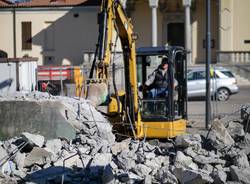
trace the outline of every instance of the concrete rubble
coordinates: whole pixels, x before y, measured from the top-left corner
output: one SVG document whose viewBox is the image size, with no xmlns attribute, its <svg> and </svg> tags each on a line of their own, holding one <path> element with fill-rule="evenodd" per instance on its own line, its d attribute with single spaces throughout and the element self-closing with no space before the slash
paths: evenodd
<svg viewBox="0 0 250 184">
<path fill-rule="evenodd" d="M 126 139 L 120 142 L 115 142 L 115 136 L 112 132 L 112 127 L 106 119 L 90 105 L 85 100 L 81 100 L 79 114 L 79 100 L 60 97 L 60 100 L 77 113 L 68 114 L 69 119 L 75 119 L 73 124 L 76 131 L 75 137 L 71 140 L 63 137 L 59 137 L 52 139 L 46 138 L 46 135 L 42 135 L 25 132 L 9 139 L 0 141 L 0 183 L 33 183 L 46 184 L 67 183 L 71 184 L 86 183 L 106 183 L 110 184 L 123 183 L 165 183 L 169 184 L 188 183 L 249 183 L 250 179 L 250 168 L 249 164 L 250 158 L 250 134 L 246 132 L 242 131 L 239 121 L 235 122 L 233 121 L 225 126 L 220 120 L 215 121 L 211 129 L 207 136 L 196 134 L 189 134 L 178 136 L 172 141 L 161 142 L 157 140 L 142 141 L 131 138 Z M 237 127 L 235 131 L 231 127 Z"/>
</svg>

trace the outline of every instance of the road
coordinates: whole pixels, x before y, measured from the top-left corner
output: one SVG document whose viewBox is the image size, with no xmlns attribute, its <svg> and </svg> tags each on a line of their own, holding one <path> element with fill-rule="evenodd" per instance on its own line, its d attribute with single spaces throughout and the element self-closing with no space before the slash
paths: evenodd
<svg viewBox="0 0 250 184">
<path fill-rule="evenodd" d="M 239 117 L 239 115 L 240 115 L 238 111 L 243 104 L 250 103 L 250 86 L 240 86 L 239 89 L 240 87 L 239 93 L 231 96 L 229 100 L 225 102 L 221 102 L 211 101 L 211 113 L 213 117 L 217 116 L 234 119 Z M 200 127 L 204 127 L 205 125 L 205 103 L 206 105 L 205 99 L 200 99 L 198 100 L 189 100 L 188 105 L 188 112 L 189 120 L 194 123 L 195 126 Z"/>
</svg>

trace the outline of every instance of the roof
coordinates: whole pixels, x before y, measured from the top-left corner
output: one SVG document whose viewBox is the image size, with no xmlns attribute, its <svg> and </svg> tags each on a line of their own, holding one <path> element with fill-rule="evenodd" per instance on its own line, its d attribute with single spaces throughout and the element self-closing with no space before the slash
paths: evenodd
<svg viewBox="0 0 250 184">
<path fill-rule="evenodd" d="M 11 4 L 13 4 L 7 0 L 0 0 L 0 6 L 6 6 L 7 4 L 7 6 Z"/>
<path fill-rule="evenodd" d="M 24 57 L 22 58 L 0 58 L 0 63 L 17 62 L 37 62 L 38 60 L 38 58 L 36 57 Z"/>
<path fill-rule="evenodd" d="M 56 7 L 73 6 L 96 6 L 100 4 L 100 1 L 98 0 L 32 0 L 28 2 L 27 2 L 11 4 L 5 3 L 2 4 L 0 3 L 0 8 L 3 7 Z M 4 2 L 8 0 L 0 0 L 0 2 L 1 2 Z"/>
</svg>

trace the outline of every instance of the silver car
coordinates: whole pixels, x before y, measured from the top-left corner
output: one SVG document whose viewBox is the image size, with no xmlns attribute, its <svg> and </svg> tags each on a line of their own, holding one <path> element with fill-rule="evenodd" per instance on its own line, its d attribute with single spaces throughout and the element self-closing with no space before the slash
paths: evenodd
<svg viewBox="0 0 250 184">
<path fill-rule="evenodd" d="M 225 101 L 229 99 L 230 95 L 237 93 L 238 93 L 239 90 L 236 79 L 230 70 L 226 69 L 222 67 L 215 67 L 217 68 L 213 68 L 214 73 L 211 77 L 211 84 L 210 82 L 211 88 L 211 96 L 216 96 L 216 98 L 220 101 Z M 206 72 L 204 67 L 198 67 L 194 68 L 188 69 L 187 77 L 188 83 L 187 81 L 188 91 L 188 97 L 205 97 L 206 95 Z"/>
</svg>

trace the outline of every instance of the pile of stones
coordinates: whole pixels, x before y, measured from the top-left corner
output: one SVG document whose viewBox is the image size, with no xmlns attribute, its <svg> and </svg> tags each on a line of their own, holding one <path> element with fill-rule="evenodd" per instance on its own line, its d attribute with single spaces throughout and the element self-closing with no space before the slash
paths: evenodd
<svg viewBox="0 0 250 184">
<path fill-rule="evenodd" d="M 166 183 L 174 184 L 181 183 L 249 183 L 250 179 L 250 134 L 244 132 L 244 126 L 241 121 L 232 121 L 226 124 L 218 120 L 214 121 L 209 131 L 198 134 L 188 134 L 178 136 L 174 139 L 166 141 L 160 141 L 156 139 L 150 140 L 137 140 L 133 138 L 129 138 L 119 142 L 115 142 L 115 137 L 112 132 L 112 128 L 105 118 L 93 108 L 91 114 L 86 102 L 82 102 L 81 113 L 77 113 L 80 124 L 77 125 L 77 133 L 75 138 L 71 140 L 60 138 L 48 140 L 42 135 L 24 132 L 19 136 L 0 142 L 0 183 L 33 183 L 46 184 L 67 183 L 71 184 L 88 183 Z M 78 104 L 71 100 L 65 99 L 70 104 L 77 109 L 79 109 Z M 88 110 L 84 110 L 85 105 Z"/>
</svg>

